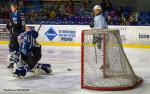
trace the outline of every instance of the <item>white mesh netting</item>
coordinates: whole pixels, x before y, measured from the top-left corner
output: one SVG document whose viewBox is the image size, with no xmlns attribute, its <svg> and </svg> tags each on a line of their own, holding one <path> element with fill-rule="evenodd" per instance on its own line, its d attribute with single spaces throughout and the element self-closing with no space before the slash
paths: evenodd
<svg viewBox="0 0 150 94">
<path fill-rule="evenodd" d="M 81 87 L 84 88 L 94 89 L 101 90 L 121 90 L 130 89 L 134 87 L 138 84 L 143 81 L 140 77 L 136 76 L 126 56 L 122 47 L 121 40 L 120 36 L 119 31 L 115 30 L 85 30 L 83 31 L 82 32 L 82 38 L 81 61 L 82 65 L 81 70 Z"/>
</svg>

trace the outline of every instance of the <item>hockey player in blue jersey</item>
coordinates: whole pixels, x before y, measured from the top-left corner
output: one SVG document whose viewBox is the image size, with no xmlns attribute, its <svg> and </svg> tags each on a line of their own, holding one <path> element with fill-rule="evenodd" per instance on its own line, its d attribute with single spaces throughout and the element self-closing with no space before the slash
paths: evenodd
<svg viewBox="0 0 150 94">
<path fill-rule="evenodd" d="M 24 26 L 23 15 L 21 15 L 21 14 L 17 9 L 17 5 L 16 3 L 12 3 L 10 7 L 11 10 L 10 19 L 6 27 L 10 32 L 9 45 L 9 63 L 8 68 L 13 68 L 13 64 L 17 62 L 18 62 L 19 58 L 19 44 L 17 40 L 17 38 L 20 34 L 20 33 L 24 32 Z"/>
<path fill-rule="evenodd" d="M 26 32 L 22 33 L 18 36 L 18 40 L 20 47 L 21 61 L 15 64 L 16 66 L 13 71 L 13 75 L 14 74 L 18 76 L 25 76 L 27 71 L 32 71 L 33 69 L 35 73 L 37 69 L 38 71 L 41 70 L 41 71 L 46 73 L 47 74 L 51 73 L 52 72 L 51 67 L 51 65 L 49 64 L 41 64 L 37 63 L 41 58 L 42 54 L 41 53 L 41 46 L 36 40 L 36 39 L 38 36 L 38 32 L 37 32 L 34 30 L 30 30 L 30 28 L 26 26 L 25 28 Z"/>
</svg>

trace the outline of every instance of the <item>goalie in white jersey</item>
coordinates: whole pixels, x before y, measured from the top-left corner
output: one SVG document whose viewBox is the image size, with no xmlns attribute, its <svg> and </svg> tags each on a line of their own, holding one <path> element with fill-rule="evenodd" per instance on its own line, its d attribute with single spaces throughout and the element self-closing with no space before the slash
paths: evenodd
<svg viewBox="0 0 150 94">
<path fill-rule="evenodd" d="M 105 18 L 102 13 L 102 9 L 100 5 L 96 5 L 93 7 L 94 15 L 95 15 L 94 20 L 94 29 L 108 29 L 108 26 L 106 21 Z M 96 45 L 98 49 L 101 49 L 102 42 L 103 38 L 103 34 L 102 33 L 100 34 L 93 35 L 93 42 L 95 49 L 96 52 Z M 101 65 L 100 69 L 104 68 L 103 67 L 103 65 Z M 96 57 L 97 59 L 97 56 Z"/>
<path fill-rule="evenodd" d="M 105 19 L 102 13 L 102 9 L 100 5 L 96 5 L 93 7 L 94 15 L 95 15 L 94 20 L 94 29 L 107 29 L 108 27 Z"/>
<path fill-rule="evenodd" d="M 102 9 L 100 5 L 96 5 L 93 7 L 94 15 L 95 15 L 94 20 L 94 29 L 108 29 L 108 27 L 105 19 L 102 13 Z M 96 45 L 97 43 L 97 46 L 100 50 L 101 48 L 101 44 L 102 38 L 103 40 L 102 34 L 97 34 L 99 35 L 93 35 L 93 44 L 95 44 Z M 92 25 L 92 27 L 93 27 L 93 26 Z"/>
</svg>

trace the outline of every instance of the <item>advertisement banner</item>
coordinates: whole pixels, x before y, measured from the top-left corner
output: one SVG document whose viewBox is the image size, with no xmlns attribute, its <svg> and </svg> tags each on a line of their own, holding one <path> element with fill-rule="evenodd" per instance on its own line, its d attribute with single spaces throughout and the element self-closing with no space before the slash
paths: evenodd
<svg viewBox="0 0 150 94">
<path fill-rule="evenodd" d="M 134 45 L 150 45 L 150 26 L 109 26 L 109 29 L 113 29 L 121 31 L 120 32 L 120 33 L 122 40 L 123 44 Z"/>
<path fill-rule="evenodd" d="M 89 29 L 90 29 L 89 25 L 42 25 L 42 26 L 39 31 L 39 36 L 37 40 L 43 45 L 53 45 L 58 44 L 55 46 L 59 46 L 64 44 L 66 46 L 80 46 L 81 44 L 81 34 L 82 30 Z M 150 44 L 150 26 L 109 26 L 109 29 L 112 30 L 118 30 L 120 31 L 121 39 L 122 37 L 121 43 L 122 41 L 123 45 L 145 46 L 149 46 Z M 0 43 L 4 43 L 3 41 L 8 41 L 9 37 L 9 32 L 10 31 L 6 30 L 6 25 L 2 24 L 0 26 Z M 40 25 L 27 25 L 29 26 L 36 30 L 38 30 Z M 7 43 L 9 42 L 5 42 Z"/>
<path fill-rule="evenodd" d="M 8 41 L 9 37 L 9 32 L 6 28 L 6 25 L 5 24 L 1 24 L 0 27 L 0 41 Z"/>
<path fill-rule="evenodd" d="M 81 31 L 85 29 L 90 29 L 90 27 L 86 25 L 43 25 L 40 30 L 39 32 L 39 36 L 38 41 L 47 42 L 57 42 L 72 43 L 81 43 Z M 38 29 L 39 26 L 34 27 L 37 29 Z"/>
</svg>

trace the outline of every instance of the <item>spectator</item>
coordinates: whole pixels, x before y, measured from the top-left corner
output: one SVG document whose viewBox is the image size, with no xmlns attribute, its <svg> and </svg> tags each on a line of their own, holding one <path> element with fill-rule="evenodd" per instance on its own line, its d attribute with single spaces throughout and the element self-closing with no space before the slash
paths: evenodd
<svg viewBox="0 0 150 94">
<path fill-rule="evenodd" d="M 137 25 L 137 23 L 136 19 L 132 14 L 129 18 L 129 25 Z"/>
<path fill-rule="evenodd" d="M 49 15 L 50 19 L 50 20 L 54 20 L 56 17 L 56 12 L 53 10 L 52 10 Z"/>
<path fill-rule="evenodd" d="M 2 5 L 0 3 L 0 14 L 2 14 L 3 13 L 2 9 Z M 4 16 L 0 15 L 0 19 Z"/>
<path fill-rule="evenodd" d="M 128 23 L 127 18 L 123 17 L 122 20 L 121 25 L 129 25 L 129 21 Z"/>
<path fill-rule="evenodd" d="M 108 0 L 102 0 L 101 3 L 100 3 L 103 9 L 103 11 L 110 10 L 112 9 L 112 5 L 110 1 Z"/>
<path fill-rule="evenodd" d="M 55 5 L 55 11 L 59 9 L 61 4 L 61 1 L 58 0 Z"/>
<path fill-rule="evenodd" d="M 87 11 L 88 11 L 88 7 L 89 3 L 88 5 L 88 0 L 84 0 L 81 7 L 81 11 L 84 11 L 82 12 Z"/>
<path fill-rule="evenodd" d="M 65 15 L 65 8 L 64 4 L 61 4 L 59 8 L 59 12 L 58 12 L 61 16 Z"/>
<path fill-rule="evenodd" d="M 34 10 L 32 10 L 30 16 L 31 20 L 34 20 L 36 16 L 36 12 L 35 14 Z"/>
<path fill-rule="evenodd" d="M 71 0 L 69 2 L 68 0 L 65 4 L 65 11 L 66 15 L 70 16 L 75 14 L 74 4 L 73 4 Z"/>
<path fill-rule="evenodd" d="M 113 18 L 110 16 L 108 16 L 107 19 L 107 24 L 109 25 L 113 25 Z"/>
</svg>

